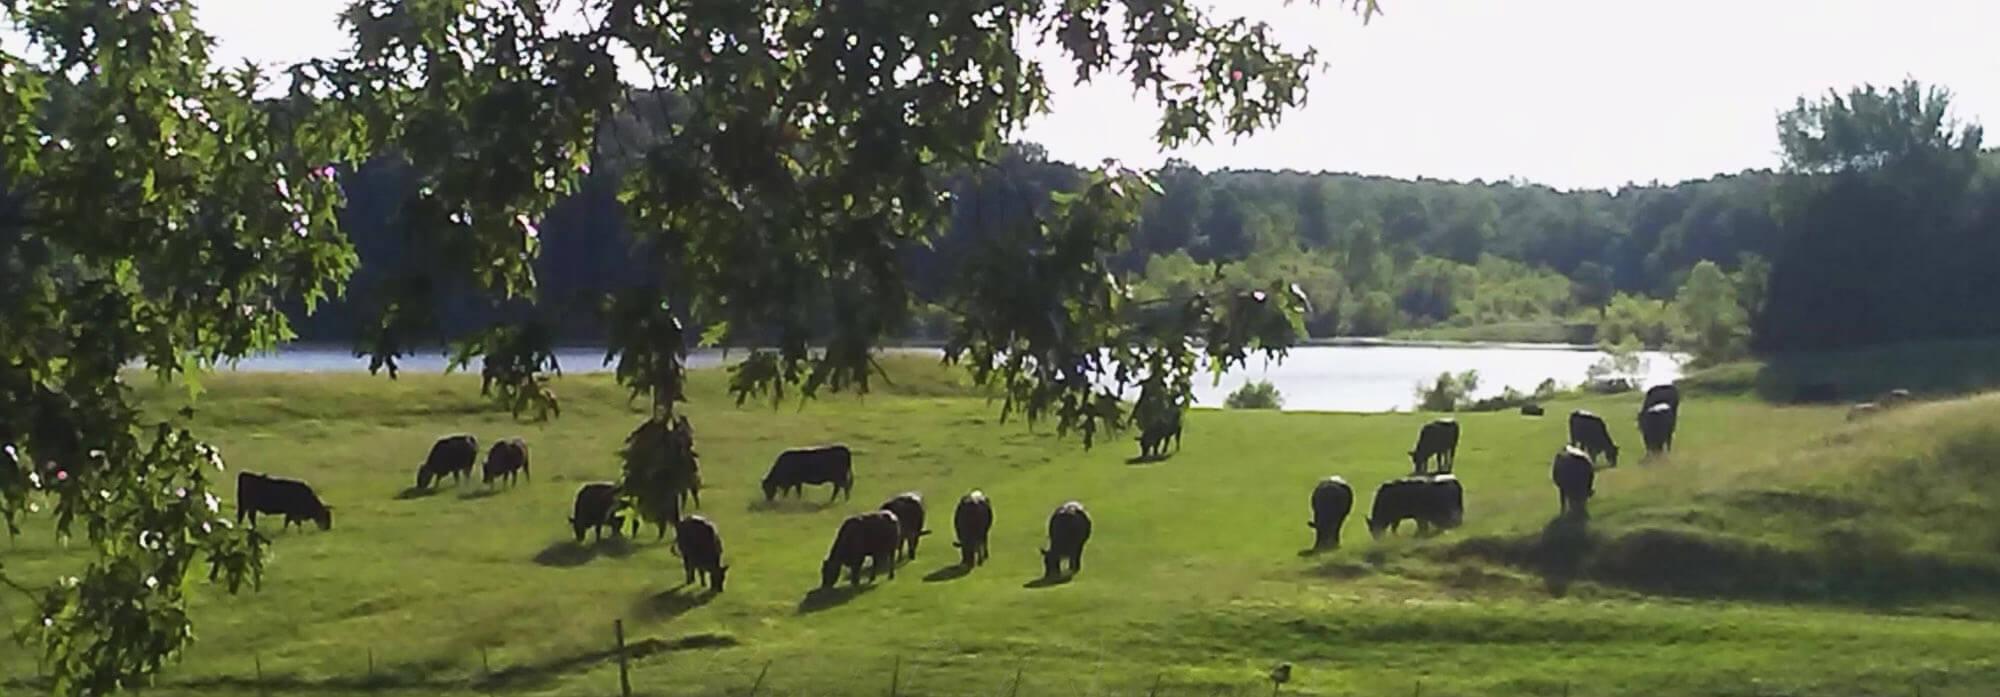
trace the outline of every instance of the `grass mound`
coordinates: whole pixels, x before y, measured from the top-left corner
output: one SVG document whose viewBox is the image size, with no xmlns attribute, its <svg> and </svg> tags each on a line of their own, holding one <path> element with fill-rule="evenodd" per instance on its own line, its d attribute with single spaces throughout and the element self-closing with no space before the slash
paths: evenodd
<svg viewBox="0 0 2000 697">
<path fill-rule="evenodd" d="M 1442 553 L 1449 559 L 1485 559 L 1540 573 L 1555 589 L 1586 580 L 1645 592 L 1677 595 L 1893 606 L 1944 601 L 1972 602 L 1996 608 L 1994 592 L 2000 585 L 2000 482 L 1987 474 L 2000 456 L 1999 396 L 1989 396 L 1915 407 L 1835 429 L 1815 443 L 1736 468 L 1727 487 L 1698 493 L 1690 499 L 1640 503 L 1591 519 L 1557 518 L 1537 532 L 1476 536 L 1453 544 Z"/>
</svg>

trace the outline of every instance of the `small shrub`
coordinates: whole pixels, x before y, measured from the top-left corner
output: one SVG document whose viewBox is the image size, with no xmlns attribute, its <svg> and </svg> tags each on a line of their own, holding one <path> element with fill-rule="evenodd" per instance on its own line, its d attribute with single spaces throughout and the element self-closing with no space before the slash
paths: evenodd
<svg viewBox="0 0 2000 697">
<path fill-rule="evenodd" d="M 1230 394 L 1226 399 L 1225 406 L 1231 409 L 1281 409 L 1284 399 L 1274 384 L 1268 381 L 1253 381 L 1246 384 Z"/>
<path fill-rule="evenodd" d="M 1546 379 L 1537 386 L 1533 393 L 1525 394 L 1511 387 L 1506 387 L 1500 395 L 1474 401 L 1462 406 L 1460 410 L 1476 412 L 1510 410 L 1529 404 L 1547 403 L 1557 397 L 1561 386 L 1552 378 Z"/>
<path fill-rule="evenodd" d="M 1470 394 L 1477 389 L 1479 377 L 1476 370 L 1470 370 L 1454 375 L 1448 372 L 1440 373 L 1432 384 L 1419 383 L 1416 387 L 1417 409 L 1424 411 L 1457 411 L 1466 406 L 1470 406 Z"/>
</svg>

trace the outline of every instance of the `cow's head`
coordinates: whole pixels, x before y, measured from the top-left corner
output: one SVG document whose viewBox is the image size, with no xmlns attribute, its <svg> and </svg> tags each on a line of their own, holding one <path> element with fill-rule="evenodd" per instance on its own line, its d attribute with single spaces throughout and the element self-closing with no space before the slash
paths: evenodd
<svg viewBox="0 0 2000 697">
<path fill-rule="evenodd" d="M 1607 445 L 1605 453 L 1610 466 L 1617 467 L 1617 462 L 1619 450 L 1616 445 Z"/>
<path fill-rule="evenodd" d="M 778 482 L 768 477 L 762 481 L 761 486 L 767 502 L 772 501 L 775 497 L 779 488 Z"/>
<path fill-rule="evenodd" d="M 1040 549 L 1045 565 L 1045 578 L 1053 579 L 1060 577 L 1060 566 L 1061 556 L 1048 549 Z"/>
<path fill-rule="evenodd" d="M 713 573 L 714 592 L 720 593 L 724 588 L 724 583 L 726 575 L 729 569 L 728 565 L 721 565 Z"/>
<path fill-rule="evenodd" d="M 1381 538 L 1384 532 L 1390 525 L 1386 522 L 1380 522 L 1375 518 L 1371 516 L 1366 522 L 1372 536 L 1377 539 Z"/>
<path fill-rule="evenodd" d="M 585 536 L 586 531 L 589 527 L 589 525 L 579 522 L 577 518 L 573 516 L 568 518 L 568 520 L 572 527 L 575 541 L 581 543 Z"/>
<path fill-rule="evenodd" d="M 332 507 L 322 505 L 313 518 L 313 519 L 321 531 L 331 530 L 332 522 Z"/>
<path fill-rule="evenodd" d="M 416 477 L 416 487 L 419 489 L 427 489 L 430 485 L 432 481 L 432 473 L 426 465 L 419 468 Z"/>
</svg>

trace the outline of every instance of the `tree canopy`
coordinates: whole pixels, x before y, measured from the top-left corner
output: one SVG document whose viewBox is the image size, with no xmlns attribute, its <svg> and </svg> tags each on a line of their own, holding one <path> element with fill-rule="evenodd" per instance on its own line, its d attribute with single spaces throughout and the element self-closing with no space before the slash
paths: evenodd
<svg viewBox="0 0 2000 697">
<path fill-rule="evenodd" d="M 7 0 L 4 17 L 27 37 L 27 51 L 0 57 L 0 414 L 0 506 L 11 531 L 51 500 L 56 532 L 87 542 L 96 555 L 81 575 L 42 588 L 6 581 L 36 603 L 34 626 L 59 694 L 99 694 L 138 684 L 191 640 L 190 570 L 205 560 L 231 588 L 258 581 L 265 539 L 221 521 L 214 492 L 223 457 L 184 427 L 140 414 L 120 372 L 136 361 L 164 378 L 195 379 L 204 368 L 292 339 L 289 304 L 309 309 L 347 287 L 358 252 L 339 219 L 343 175 L 386 161 L 402 179 L 386 206 L 395 240 L 409 250 L 367 297 L 360 347 L 383 370 L 431 340 L 450 341 L 457 364 L 480 366 L 486 389 L 519 413 L 552 414 L 553 331 L 544 313 L 515 313 L 482 328 L 446 330 L 447 304 L 535 306 L 544 218 L 596 168 L 613 167 L 625 248 L 648 267 L 603 299 L 615 374 L 664 421 L 683 396 L 688 339 L 728 343 L 753 327 L 760 347 L 732 369 L 738 399 L 868 387 L 873 346 L 911 321 L 912 283 L 900 262 L 956 213 L 944 173 L 989 167 L 1007 137 L 1048 101 L 1047 68 L 1019 51 L 1026 41 L 1050 41 L 1082 79 L 1124 79 L 1164 109 L 1154 135 L 1165 145 L 1244 134 L 1271 124 L 1303 100 L 1316 54 L 1277 45 L 1264 24 L 1215 16 L 1186 0 L 827 2 L 804 0 L 584 1 L 355 0 L 343 16 L 353 50 L 272 73 L 216 66 L 188 1 Z M 1154 184 L 1146 174 L 1110 163 L 971 244 L 940 298 L 951 313 L 949 355 L 1007 396 L 1003 409 L 1090 437 L 1127 420 L 1116 382 L 1184 393 L 1202 358 L 1221 364 L 1283 349 L 1296 335 L 1305 299 L 1281 283 L 1253 293 L 1140 302 L 1109 268 Z M 634 129 L 635 91 L 617 79 L 616 56 L 636 56 L 655 99 L 667 93 L 682 116 L 664 130 Z M 599 157 L 601 140 L 637 137 L 613 159 Z M 554 22 L 555 11 L 582 12 L 582 22 Z M 1345 9 L 1372 14 L 1373 0 L 1356 0 Z"/>
</svg>

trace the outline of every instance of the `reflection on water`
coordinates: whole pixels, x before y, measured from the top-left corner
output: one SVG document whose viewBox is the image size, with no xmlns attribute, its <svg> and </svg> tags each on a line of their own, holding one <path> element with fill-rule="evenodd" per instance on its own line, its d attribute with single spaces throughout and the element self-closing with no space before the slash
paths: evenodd
<svg viewBox="0 0 2000 697">
<path fill-rule="evenodd" d="M 1526 393 L 1547 378 L 1570 386 L 1583 381 L 1590 366 L 1604 357 L 1599 351 L 1559 347 L 1454 345 L 1450 346 L 1345 345 L 1296 347 L 1282 363 L 1253 359 L 1247 368 L 1228 372 L 1217 385 L 1202 375 L 1195 382 L 1197 405 L 1220 407 L 1227 394 L 1251 380 L 1268 380 L 1276 384 L 1285 399 L 1285 410 L 1374 412 L 1411 409 L 1416 384 L 1434 379 L 1438 373 L 1478 370 L 1481 386 L 1475 396 L 1493 396 L 1509 386 Z M 354 357 L 348 349 L 333 347 L 291 347 L 277 353 L 244 359 L 234 369 L 246 372 L 366 372 L 368 359 Z M 572 348 L 557 350 L 557 359 L 565 373 L 605 372 L 602 349 Z M 1651 384 L 1671 380 L 1679 376 L 1678 363 L 1668 354 L 1647 351 L 1645 382 Z M 400 369 L 414 374 L 443 372 L 448 361 L 436 353 L 404 357 Z M 688 363 L 695 368 L 717 367 L 742 357 L 746 352 L 692 351 Z M 937 355 L 937 349 L 893 349 L 893 351 Z"/>
</svg>

